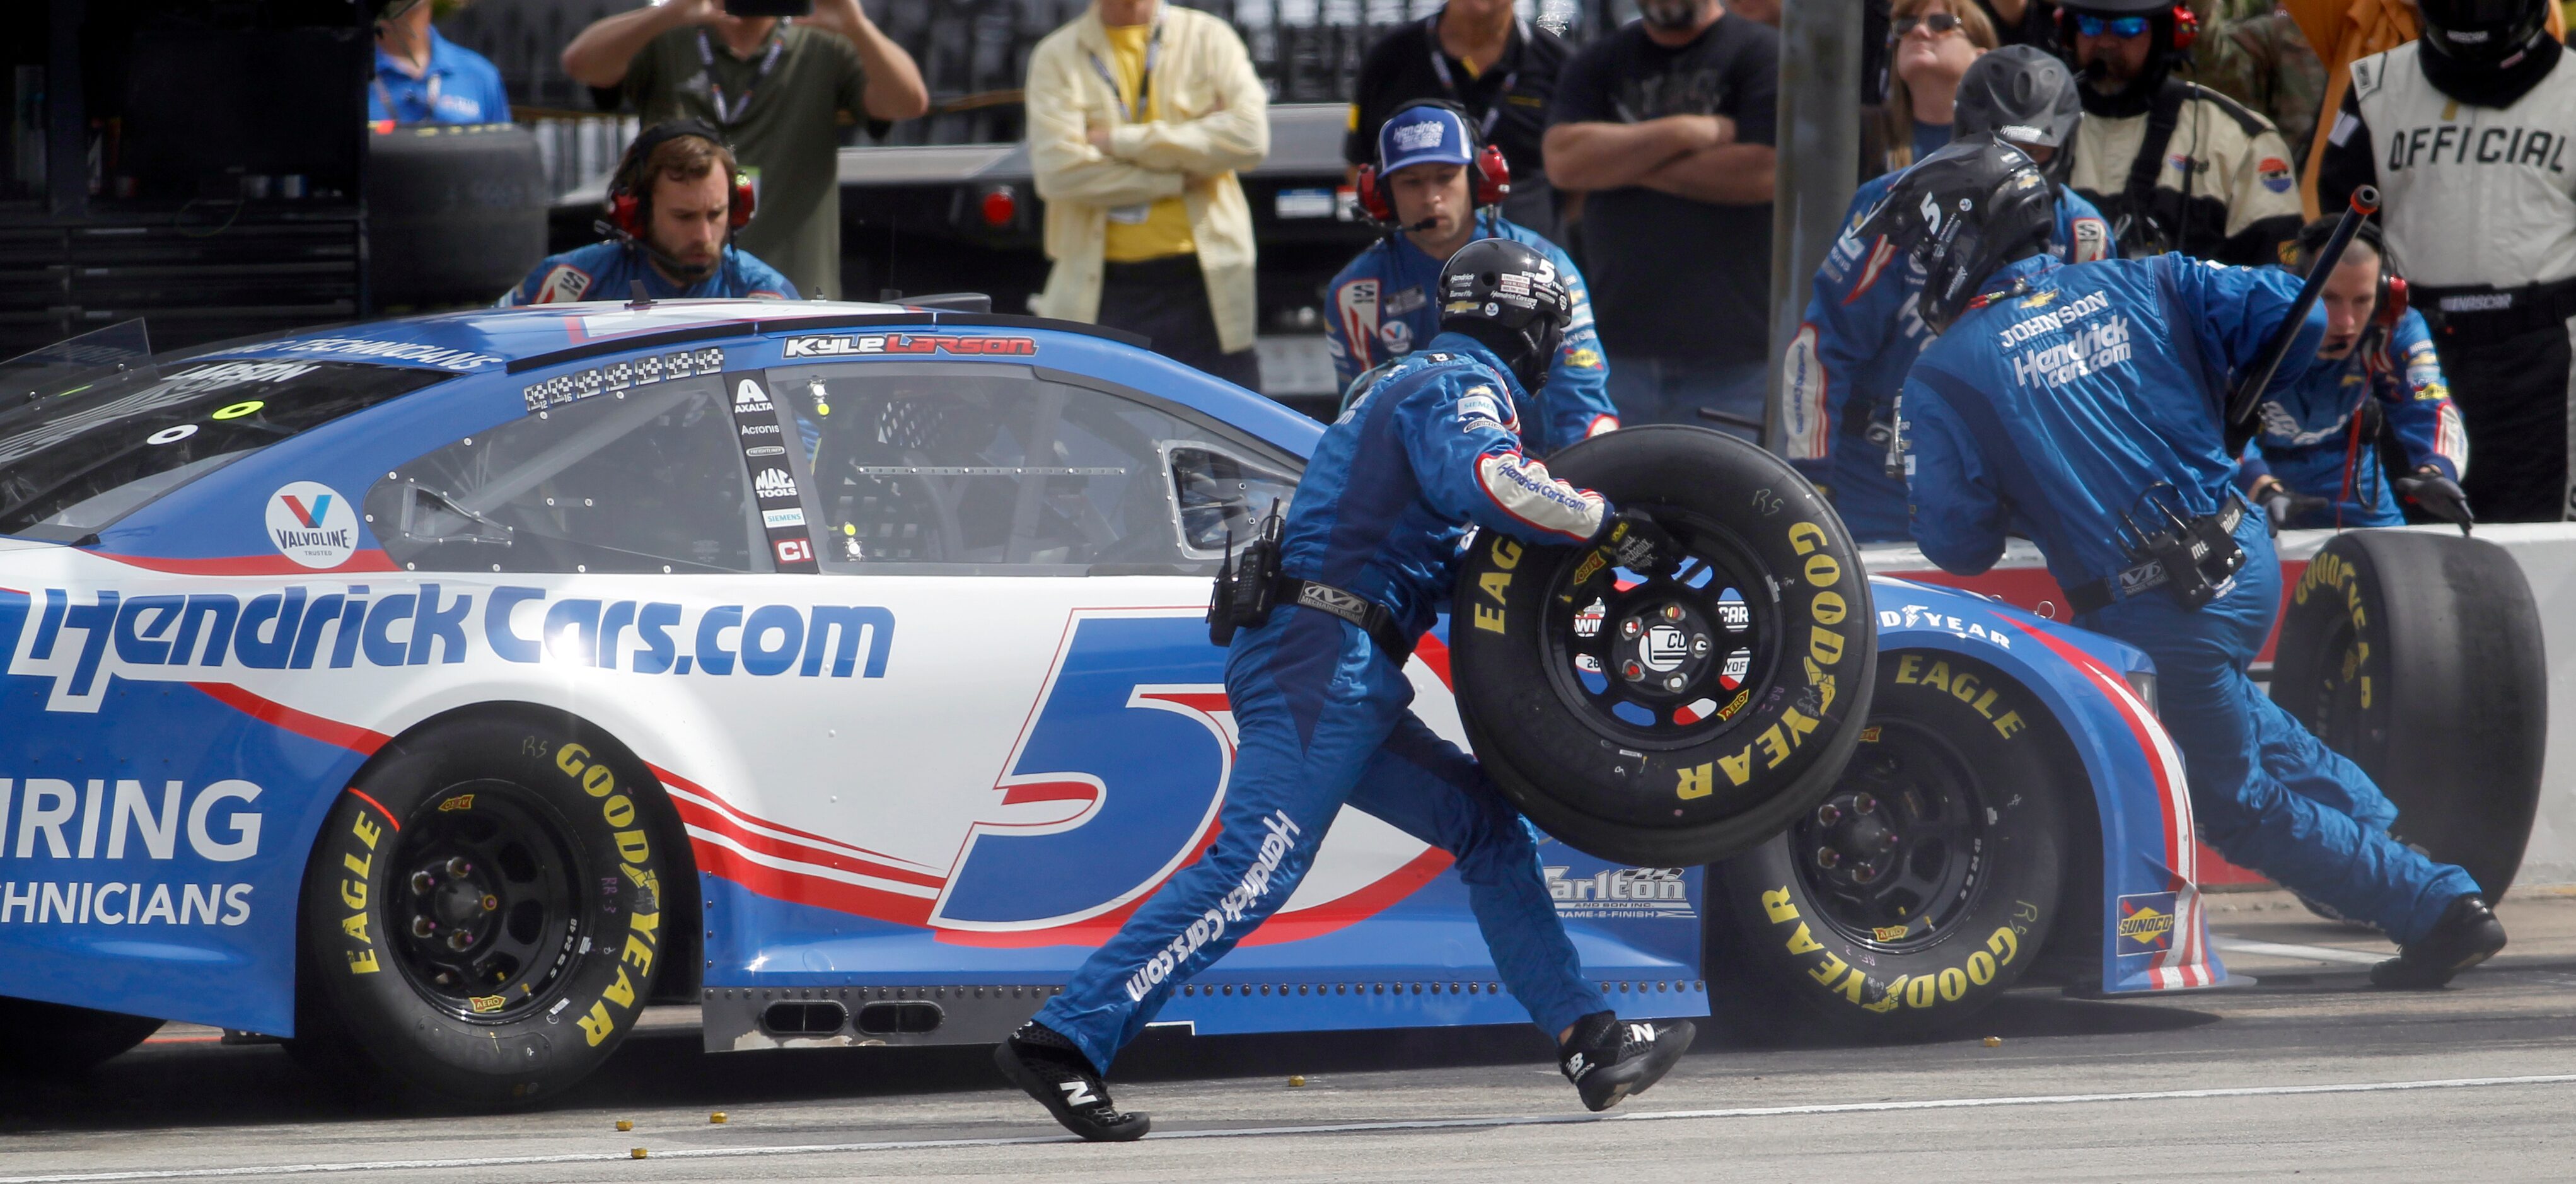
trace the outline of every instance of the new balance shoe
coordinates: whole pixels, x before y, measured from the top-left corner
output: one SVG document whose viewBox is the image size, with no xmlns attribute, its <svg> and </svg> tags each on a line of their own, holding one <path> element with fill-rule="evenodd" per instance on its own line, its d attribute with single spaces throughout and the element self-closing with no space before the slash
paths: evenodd
<svg viewBox="0 0 2576 1184">
<path fill-rule="evenodd" d="M 2371 972 L 2372 984 L 2385 989 L 2427 990 L 2441 987 L 2458 973 L 2488 959 L 2507 945 L 2506 931 L 2481 896 L 2472 892 L 2453 899 L 2430 933 L 2415 943 L 2402 947 L 2398 956 L 2374 965 Z"/>
<path fill-rule="evenodd" d="M 1143 1137 L 1151 1126 L 1146 1114 L 1121 1112 L 1112 1103 L 1104 1080 L 1092 1067 L 1082 1052 L 1067 1038 L 1031 1020 L 996 1048 L 995 1061 L 1005 1077 L 1047 1108 L 1059 1124 L 1087 1141 L 1130 1141 Z"/>
<path fill-rule="evenodd" d="M 1630 1095 L 1643 1093 L 1668 1072 L 1695 1039 L 1695 1026 L 1685 1020 L 1659 1024 L 1619 1022 L 1614 1012 L 1603 1011 L 1578 1020 L 1572 1037 L 1560 1047 L 1561 1068 L 1592 1112 L 1606 1110 Z"/>
</svg>

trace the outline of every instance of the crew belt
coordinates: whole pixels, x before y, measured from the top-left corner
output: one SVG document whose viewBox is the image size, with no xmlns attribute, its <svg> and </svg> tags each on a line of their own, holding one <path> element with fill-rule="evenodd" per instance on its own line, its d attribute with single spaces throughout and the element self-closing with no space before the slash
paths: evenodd
<svg viewBox="0 0 2576 1184">
<path fill-rule="evenodd" d="M 1413 648 L 1413 639 L 1405 635 L 1388 609 L 1359 595 L 1331 585 L 1284 576 L 1279 583 L 1278 597 L 1280 601 L 1318 610 L 1340 618 L 1362 628 L 1399 669 L 1407 663 Z"/>
<path fill-rule="evenodd" d="M 2461 342 L 2489 342 L 2545 329 L 2556 329 L 2576 311 L 2576 277 L 2510 288 L 2483 286 L 2447 287 L 2415 287 L 2410 294 L 2410 304 L 2422 311 L 2440 339 Z"/>
<path fill-rule="evenodd" d="M 2169 577 L 2161 561 L 2151 559 L 2103 578 L 2066 590 L 2073 613 L 2079 616 L 2101 610 L 2118 601 L 2128 599 L 2163 585 Z M 2231 497 L 2214 515 L 2221 530 L 2231 536 L 2242 522 L 2245 510 L 2242 502 Z"/>
</svg>

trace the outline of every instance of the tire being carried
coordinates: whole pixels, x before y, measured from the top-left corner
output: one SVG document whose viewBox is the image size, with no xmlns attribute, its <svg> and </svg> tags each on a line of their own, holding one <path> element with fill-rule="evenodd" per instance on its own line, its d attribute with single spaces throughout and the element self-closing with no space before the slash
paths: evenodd
<svg viewBox="0 0 2576 1184">
<path fill-rule="evenodd" d="M 306 875 L 302 922 L 308 955 L 297 1042 L 306 1063 L 355 1069 L 399 1090 L 453 1105 L 489 1109 L 551 1097 L 597 1067 L 632 1029 L 675 926 L 695 918 L 665 918 L 663 878 L 670 873 L 657 813 L 665 808 L 658 784 L 626 756 L 542 713 L 475 713 L 436 723 L 385 748 L 332 808 Z"/>
<path fill-rule="evenodd" d="M 1534 548 L 1490 531 L 1477 536 L 1461 566 L 1449 629 L 1456 699 L 1475 752 L 1494 781 L 1528 816 L 1563 842 L 1604 858 L 1663 868 L 1711 862 L 1758 844 L 1816 806 L 1852 750 L 1872 691 L 1876 636 L 1866 575 L 1844 526 L 1814 488 L 1778 457 L 1734 437 L 1695 427 L 1646 425 L 1584 440 L 1548 458 L 1553 474 L 1653 516 L 1678 542 L 1685 557 L 1651 578 L 1611 567 L 1596 548 Z"/>
<path fill-rule="evenodd" d="M 2058 920 L 2068 820 L 2063 794 L 2084 779 L 2060 775 L 2063 743 L 2048 726 L 2004 727 L 1997 720 L 2047 720 L 2050 716 L 2017 685 L 1981 663 L 1943 652 L 1903 652 L 1881 665 L 1872 710 L 1850 762 L 1824 800 L 1773 840 L 1712 869 L 1705 960 L 1709 978 L 1769 1005 L 1760 1014 L 1796 1016 L 1814 1029 L 1881 1040 L 1936 1036 L 1973 1015 L 2014 984 L 2034 963 Z"/>
<path fill-rule="evenodd" d="M 2512 555 L 2490 541 L 2428 531 L 2364 530 L 2338 534 L 2317 553 L 2292 591 L 2280 625 L 2270 696 L 2333 749 L 2356 762 L 2399 809 L 2392 837 L 2468 870 L 2491 903 L 2501 898 L 2517 874 L 2537 807 L 2547 729 L 2547 676 L 2540 619 L 2527 580 Z"/>
</svg>

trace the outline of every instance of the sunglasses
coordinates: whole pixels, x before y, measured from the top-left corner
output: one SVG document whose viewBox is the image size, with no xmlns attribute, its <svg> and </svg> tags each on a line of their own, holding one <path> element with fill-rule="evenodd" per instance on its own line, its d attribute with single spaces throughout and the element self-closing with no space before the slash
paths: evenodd
<svg viewBox="0 0 2576 1184">
<path fill-rule="evenodd" d="M 2148 18 L 2137 15 L 2110 17 L 2086 14 L 2076 14 L 2075 23 L 2080 36 L 2100 37 L 2106 34 L 2119 38 L 2133 38 L 2146 34 L 2148 27 Z"/>
<path fill-rule="evenodd" d="M 1894 20 L 1891 27 L 1891 41 L 1901 39 L 1918 27 L 1926 28 L 1932 36 L 1938 37 L 1957 30 L 1961 23 L 1956 15 L 1946 12 L 1939 12 L 1920 17 L 1901 17 Z"/>
</svg>

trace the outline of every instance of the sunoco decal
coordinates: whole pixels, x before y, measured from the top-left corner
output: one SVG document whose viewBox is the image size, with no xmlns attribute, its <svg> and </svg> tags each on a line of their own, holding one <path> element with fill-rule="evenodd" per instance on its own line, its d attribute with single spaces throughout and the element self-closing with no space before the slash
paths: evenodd
<svg viewBox="0 0 2576 1184">
<path fill-rule="evenodd" d="M 264 521 L 273 546 L 283 555 L 301 566 L 316 569 L 330 569 L 345 563 L 357 549 L 358 517 L 345 499 L 327 485 L 303 480 L 280 488 L 268 501 Z"/>
<path fill-rule="evenodd" d="M 2122 895 L 2118 900 L 2116 952 L 2121 956 L 2160 954 L 2170 951 L 2176 918 L 2176 892 Z"/>
<path fill-rule="evenodd" d="M 858 336 L 819 336 L 790 338 L 784 344 L 783 357 L 790 360 L 832 357 L 888 355 L 914 356 L 932 354 L 987 356 L 1030 356 L 1038 351 L 1037 341 L 1028 337 L 961 336 L 930 334 L 887 334 Z"/>
</svg>

